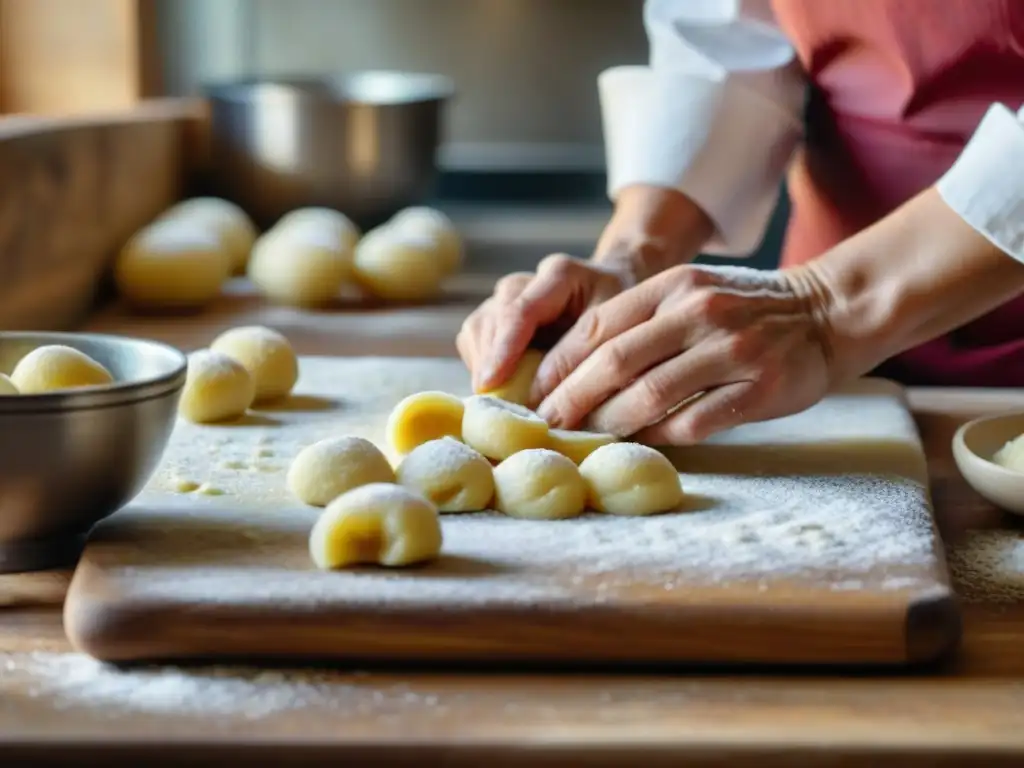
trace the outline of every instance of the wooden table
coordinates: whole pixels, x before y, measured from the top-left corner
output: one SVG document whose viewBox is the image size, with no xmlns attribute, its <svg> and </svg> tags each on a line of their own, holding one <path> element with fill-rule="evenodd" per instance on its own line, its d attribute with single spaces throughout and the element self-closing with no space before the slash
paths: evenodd
<svg viewBox="0 0 1024 768">
<path fill-rule="evenodd" d="M 948 448 L 956 425 L 975 415 L 1024 406 L 1024 392 L 914 390 L 911 396 L 930 459 L 935 504 L 965 605 L 965 640 L 960 655 L 944 669 L 894 675 L 867 671 L 856 674 L 709 671 L 669 674 L 559 674 L 552 670 L 510 675 L 487 670 L 336 672 L 129 671 L 120 676 L 69 652 L 60 624 L 59 609 L 70 574 L 54 573 L 0 577 L 0 763 L 15 765 L 44 744 L 51 761 L 140 757 L 147 764 L 176 764 L 197 754 L 212 764 L 233 755 L 255 765 L 287 756 L 290 764 L 345 758 L 347 765 L 423 764 L 466 765 L 699 765 L 954 765 L 971 759 L 987 765 L 1024 763 L 1024 599 L 1024 542 L 1014 549 L 1019 526 L 984 503 L 960 481 Z M 145 335 L 195 349 L 227 325 L 263 321 L 286 330 L 302 354 L 452 355 L 454 331 L 494 278 L 463 277 L 447 300 L 437 307 L 336 311 L 314 314 L 263 306 L 241 284 L 203 316 L 175 321 L 129 319 L 115 308 L 95 317 L 89 329 Z M 1000 531 L 992 541 L 1004 548 L 1005 567 L 979 575 L 969 555 L 973 529 Z"/>
</svg>

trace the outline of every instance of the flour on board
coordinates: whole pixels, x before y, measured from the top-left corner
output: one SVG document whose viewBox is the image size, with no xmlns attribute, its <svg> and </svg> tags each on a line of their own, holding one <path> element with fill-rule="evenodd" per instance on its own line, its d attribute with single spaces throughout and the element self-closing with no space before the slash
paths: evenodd
<svg viewBox="0 0 1024 768">
<path fill-rule="evenodd" d="M 146 549 L 120 570 L 136 596 L 228 603 L 276 602 L 304 606 L 338 601 L 440 603 L 450 600 L 528 605 L 563 599 L 575 605 L 614 601 L 619 593 L 639 585 L 670 593 L 698 583 L 746 583 L 761 592 L 786 579 L 812 579 L 826 589 L 913 589 L 934 574 L 936 544 L 919 441 L 912 419 L 884 383 L 864 382 L 796 417 L 742 428 L 696 448 L 668 451 L 681 472 L 687 507 L 682 512 L 640 519 L 591 514 L 565 521 L 517 521 L 491 512 L 444 518 L 444 554 L 437 564 L 415 572 L 367 570 L 324 574 L 311 570 L 305 544 L 318 511 L 298 503 L 287 490 L 285 476 L 291 460 L 303 447 L 327 437 L 354 433 L 383 446 L 387 416 L 394 404 L 411 393 L 432 389 L 468 394 L 467 374 L 457 361 L 358 358 L 344 361 L 302 359 L 297 402 L 315 404 L 310 410 L 284 408 L 259 412 L 237 425 L 201 426 L 180 422 L 161 469 L 129 513 L 147 525 Z M 223 496 L 183 495 L 178 488 L 183 477 L 218 488 Z"/>
</svg>

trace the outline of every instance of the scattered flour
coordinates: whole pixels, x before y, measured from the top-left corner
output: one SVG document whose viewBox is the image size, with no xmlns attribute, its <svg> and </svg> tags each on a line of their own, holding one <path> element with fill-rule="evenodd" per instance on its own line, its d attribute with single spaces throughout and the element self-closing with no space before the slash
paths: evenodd
<svg viewBox="0 0 1024 768">
<path fill-rule="evenodd" d="M 160 472 L 140 498 L 112 521 L 146 528 L 145 541 L 111 577 L 123 580 L 125 590 L 157 600 L 312 607 L 328 603 L 446 605 L 454 602 L 516 605 L 528 609 L 555 602 L 575 606 L 614 601 L 645 584 L 666 595 L 692 585 L 745 582 L 761 592 L 797 578 L 837 592 L 867 588 L 901 590 L 924 586 L 940 573 L 924 468 L 914 422 L 880 384 L 865 383 L 797 416 L 778 422 L 753 425 L 693 449 L 669 453 L 679 467 L 687 497 L 683 512 L 645 518 L 622 518 L 592 514 L 565 521 L 527 521 L 486 513 L 444 517 L 444 555 L 435 565 L 413 571 L 318 573 L 309 561 L 306 542 L 319 510 L 300 505 L 287 491 L 285 462 L 318 439 L 354 433 L 382 445 L 388 414 L 395 403 L 414 392 L 440 388 L 463 396 L 468 384 L 464 370 L 454 361 L 360 359 L 314 365 L 306 358 L 296 392 L 344 401 L 346 407 L 314 411 L 268 410 L 236 425 L 198 426 L 180 421 Z M 251 473 L 221 469 L 224 462 L 247 461 L 270 440 L 282 462 Z M 199 476 L 226 492 L 222 497 L 183 496 L 175 490 L 175 478 Z"/>
</svg>

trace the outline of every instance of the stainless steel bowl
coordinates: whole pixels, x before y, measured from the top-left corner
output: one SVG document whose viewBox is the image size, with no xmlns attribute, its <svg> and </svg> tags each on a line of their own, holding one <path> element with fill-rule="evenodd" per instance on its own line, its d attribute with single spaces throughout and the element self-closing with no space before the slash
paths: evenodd
<svg viewBox="0 0 1024 768">
<path fill-rule="evenodd" d="M 19 572 L 73 564 L 92 525 L 116 511 L 139 492 L 157 468 L 172 431 L 188 362 L 182 353 L 161 343 L 105 335 L 19 332 L 0 332 L 0 372 L 9 373 L 25 354 L 43 344 L 64 344 L 86 353 L 109 369 L 118 383 L 112 386 L 43 394 L 0 397 L 0 573 Z"/>
<path fill-rule="evenodd" d="M 254 80 L 207 87 L 211 108 L 211 191 L 237 202 L 264 227 L 294 208 L 312 205 L 333 207 L 360 221 L 381 219 L 408 205 L 424 201 L 436 177 L 436 154 L 440 141 L 443 106 L 454 93 L 450 79 L 437 75 L 381 71 L 358 73 L 338 78 Z"/>
</svg>

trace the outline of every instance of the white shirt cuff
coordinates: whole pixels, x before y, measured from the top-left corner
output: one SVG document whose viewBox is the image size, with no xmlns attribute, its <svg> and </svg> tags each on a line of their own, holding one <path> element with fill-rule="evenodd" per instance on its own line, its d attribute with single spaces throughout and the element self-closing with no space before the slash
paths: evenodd
<svg viewBox="0 0 1024 768">
<path fill-rule="evenodd" d="M 614 200 L 621 188 L 638 183 L 679 189 L 701 207 L 717 227 L 707 252 L 738 256 L 750 254 L 759 246 L 778 198 L 780 180 L 799 141 L 802 127 L 791 113 L 730 76 L 717 80 L 680 71 L 633 66 L 612 68 L 600 74 L 599 83 L 608 167 L 608 195 Z"/>
<path fill-rule="evenodd" d="M 1024 122 L 1024 110 L 1018 116 L 1001 104 L 994 104 L 988 111 L 958 159 L 937 184 L 938 192 L 945 202 L 969 224 L 996 246 L 1018 261 L 1024 262 Z"/>
</svg>

